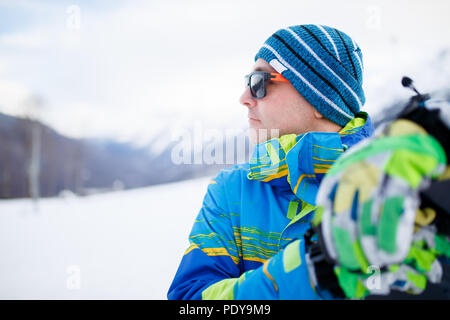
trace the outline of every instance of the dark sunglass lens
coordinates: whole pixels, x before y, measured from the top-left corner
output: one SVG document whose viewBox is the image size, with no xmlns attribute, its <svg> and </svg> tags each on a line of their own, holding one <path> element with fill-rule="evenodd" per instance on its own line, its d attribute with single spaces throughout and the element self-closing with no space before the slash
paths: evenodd
<svg viewBox="0 0 450 320">
<path fill-rule="evenodd" d="M 265 92 L 264 83 L 264 79 L 262 75 L 258 74 L 254 74 L 251 76 L 250 83 L 250 87 L 252 95 L 256 98 L 260 98 L 264 97 Z"/>
</svg>

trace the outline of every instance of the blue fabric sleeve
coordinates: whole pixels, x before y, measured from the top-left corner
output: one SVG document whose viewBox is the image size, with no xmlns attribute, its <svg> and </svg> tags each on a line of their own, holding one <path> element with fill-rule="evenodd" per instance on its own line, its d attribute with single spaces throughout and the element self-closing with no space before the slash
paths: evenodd
<svg viewBox="0 0 450 320">
<path fill-rule="evenodd" d="M 224 279 L 235 278 L 240 277 L 239 255 L 229 214 L 227 211 L 227 205 L 226 192 L 222 184 L 222 175 L 220 172 L 215 179 L 210 182 L 205 196 L 203 201 L 203 205 L 193 225 L 189 238 L 190 245 L 183 257 L 170 288 L 168 294 L 168 299 L 201 299 L 201 294 L 203 290 L 212 284 Z"/>
<path fill-rule="evenodd" d="M 276 299 L 289 300 L 299 299 L 304 300 L 312 300 L 319 299 L 319 297 L 310 285 L 308 271 L 305 259 L 304 244 L 304 240 L 295 240 L 271 258 L 264 263 L 264 265 L 258 268 L 242 282 L 235 285 L 234 292 L 234 299 L 253 300 L 251 299 L 265 300 L 267 299 L 272 300 Z"/>
<path fill-rule="evenodd" d="M 234 238 L 239 236 L 232 224 L 227 206 L 226 190 L 223 186 L 220 174 L 209 185 L 200 211 L 195 222 L 189 237 L 190 245 L 183 257 L 168 293 L 168 299 L 202 299 L 202 293 L 207 292 L 203 297 L 210 299 L 319 299 L 310 285 L 307 267 L 306 265 L 303 239 L 293 241 L 258 268 L 244 272 L 242 268 L 241 256 L 236 242 L 241 240 Z"/>
</svg>

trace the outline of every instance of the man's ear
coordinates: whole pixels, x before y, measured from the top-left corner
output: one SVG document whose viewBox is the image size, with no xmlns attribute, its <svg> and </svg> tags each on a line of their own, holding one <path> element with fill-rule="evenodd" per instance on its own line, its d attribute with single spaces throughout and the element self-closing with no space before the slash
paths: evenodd
<svg viewBox="0 0 450 320">
<path fill-rule="evenodd" d="M 321 119 L 325 117 L 314 108 L 313 113 L 314 111 L 314 117 L 317 119 Z"/>
</svg>

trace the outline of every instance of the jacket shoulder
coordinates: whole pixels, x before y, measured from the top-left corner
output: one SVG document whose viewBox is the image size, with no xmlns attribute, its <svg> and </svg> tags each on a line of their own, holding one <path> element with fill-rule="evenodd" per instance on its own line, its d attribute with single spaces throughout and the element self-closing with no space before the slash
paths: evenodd
<svg viewBox="0 0 450 320">
<path fill-rule="evenodd" d="M 242 164 L 237 164 L 227 168 L 222 169 L 216 176 L 212 181 L 222 184 L 226 185 L 227 184 L 242 181 L 247 178 L 247 176 L 249 172 L 249 164 L 247 163 L 240 163 Z"/>
<path fill-rule="evenodd" d="M 249 170 L 249 163 L 242 163 L 244 164 L 239 164 L 220 170 L 215 177 L 211 179 L 208 185 L 207 193 L 203 202 L 207 205 L 212 205 L 221 211 L 225 212 L 230 210 L 229 206 L 231 202 L 234 202 L 241 197 L 242 185 L 248 181 L 247 177 Z"/>
</svg>

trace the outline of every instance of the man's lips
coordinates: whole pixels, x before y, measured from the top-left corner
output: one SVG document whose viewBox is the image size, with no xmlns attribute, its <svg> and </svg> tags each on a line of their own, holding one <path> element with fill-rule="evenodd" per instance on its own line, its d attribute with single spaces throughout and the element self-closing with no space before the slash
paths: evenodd
<svg viewBox="0 0 450 320">
<path fill-rule="evenodd" d="M 256 121 L 260 121 L 260 120 L 254 117 L 249 115 L 248 118 L 249 120 Z"/>
</svg>

